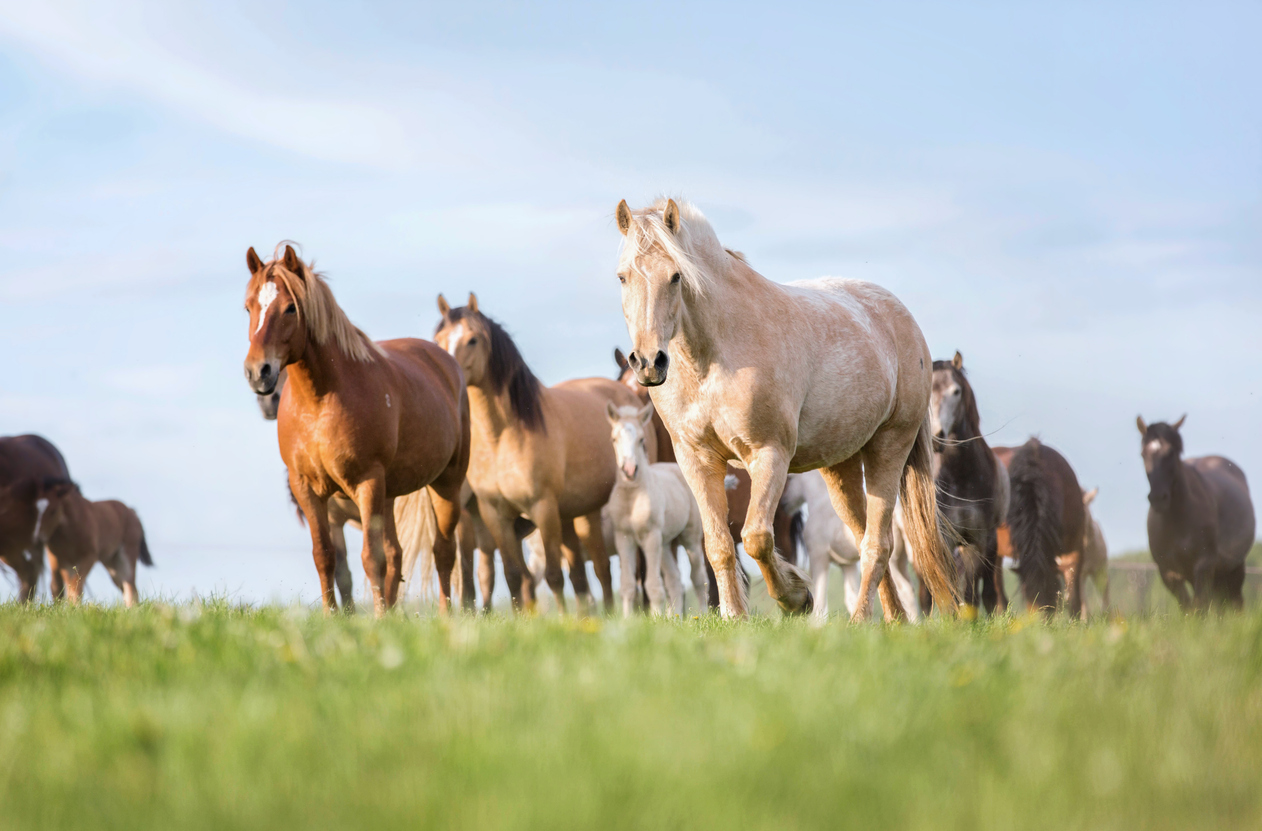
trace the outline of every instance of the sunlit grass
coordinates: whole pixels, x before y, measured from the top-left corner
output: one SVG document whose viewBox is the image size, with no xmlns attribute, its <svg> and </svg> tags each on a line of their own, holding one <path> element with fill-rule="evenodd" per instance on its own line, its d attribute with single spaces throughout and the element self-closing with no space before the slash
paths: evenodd
<svg viewBox="0 0 1262 831">
<path fill-rule="evenodd" d="M 488 618 L 327 618 L 302 608 L 244 608 L 216 603 L 123 609 L 0 608 L 0 827 L 223 828 L 227 827 L 694 828 L 1259 828 L 1262 817 L 1262 614 L 1199 618 L 1163 617 L 1115 623 L 1045 625 L 1013 618 L 970 625 L 938 620 L 919 627 L 826 625 L 762 618 L 737 624 L 707 618 L 678 622 Z"/>
</svg>

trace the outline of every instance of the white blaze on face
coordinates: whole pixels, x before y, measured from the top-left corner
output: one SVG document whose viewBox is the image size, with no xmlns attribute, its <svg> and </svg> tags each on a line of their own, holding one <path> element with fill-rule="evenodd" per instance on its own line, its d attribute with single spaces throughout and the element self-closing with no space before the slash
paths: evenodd
<svg viewBox="0 0 1262 831">
<path fill-rule="evenodd" d="M 464 331 L 464 327 L 462 323 L 457 323 L 452 329 L 448 336 L 448 342 L 447 351 L 455 358 L 456 350 L 463 336 Z"/>
<path fill-rule="evenodd" d="M 1158 452 L 1161 448 L 1162 444 L 1160 440 L 1154 439 L 1148 443 L 1147 448 L 1149 452 L 1154 453 Z"/>
<path fill-rule="evenodd" d="M 618 424 L 614 443 L 616 456 L 619 467 L 630 477 L 634 471 L 636 464 L 636 450 L 638 434 L 635 424 L 629 421 L 622 421 Z"/>
<path fill-rule="evenodd" d="M 256 334 L 260 331 L 264 323 L 268 309 L 275 300 L 278 294 L 278 289 L 274 281 L 268 281 L 260 288 L 257 299 L 260 306 Z"/>
<path fill-rule="evenodd" d="M 37 519 L 34 530 L 33 537 L 33 542 L 38 542 L 40 539 L 40 534 L 42 519 L 48 507 L 49 500 L 45 498 L 41 498 L 36 501 L 37 513 Z"/>
</svg>

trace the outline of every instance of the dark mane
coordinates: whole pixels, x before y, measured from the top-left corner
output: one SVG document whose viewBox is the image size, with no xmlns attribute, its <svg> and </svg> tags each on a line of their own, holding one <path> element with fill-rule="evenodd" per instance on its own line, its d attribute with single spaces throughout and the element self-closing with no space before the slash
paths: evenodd
<svg viewBox="0 0 1262 831">
<path fill-rule="evenodd" d="M 1160 439 L 1169 444 L 1180 457 L 1184 450 L 1181 434 L 1171 425 L 1163 421 L 1147 425 L 1144 437 L 1145 443 L 1154 439 Z"/>
<path fill-rule="evenodd" d="M 932 367 L 933 371 L 948 370 L 952 373 L 953 378 L 963 391 L 962 396 L 964 422 L 969 433 L 962 438 L 972 438 L 980 435 L 980 415 L 974 393 L 963 369 L 956 368 L 950 360 L 935 360 Z"/>
<path fill-rule="evenodd" d="M 529 431 L 547 432 L 542 405 L 542 385 L 527 365 L 511 337 L 499 323 L 479 312 L 470 311 L 467 307 L 452 308 L 439 324 L 436 332 L 449 322 L 453 324 L 465 319 L 476 320 L 485 326 L 490 338 L 488 369 L 488 381 L 496 394 L 507 390 L 513 415 Z"/>
</svg>

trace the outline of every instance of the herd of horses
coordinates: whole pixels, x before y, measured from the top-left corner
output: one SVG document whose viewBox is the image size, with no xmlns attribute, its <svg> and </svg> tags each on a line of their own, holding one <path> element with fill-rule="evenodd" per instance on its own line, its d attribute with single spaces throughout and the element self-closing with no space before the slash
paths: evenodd
<svg viewBox="0 0 1262 831">
<path fill-rule="evenodd" d="M 481 311 L 475 295 L 456 308 L 440 295 L 434 337 L 373 341 L 349 321 L 323 278 L 286 242 L 267 261 L 248 250 L 246 378 L 266 416 L 274 419 L 292 498 L 308 528 L 325 611 L 355 608 L 343 525 L 354 522 L 363 532 L 361 561 L 377 615 L 396 605 L 405 579 L 431 592 L 436 574 L 439 608 L 476 607 L 475 581 L 490 609 L 497 551 L 515 609 L 531 609 L 542 581 L 564 611 L 566 574 L 580 614 L 594 607 L 585 564 L 592 563 L 606 613 L 615 609 L 611 557 L 619 556 L 622 611 L 682 615 L 686 601 L 677 552 L 685 550 L 698 603 L 732 617 L 747 615 L 749 579 L 737 561 L 737 544 L 759 566 L 767 592 L 784 613 L 826 615 L 829 566 L 841 566 L 850 619 L 914 619 L 938 609 L 968 617 L 1005 610 L 1004 559 L 1012 561 L 1028 609 L 1084 615 L 1082 580 L 1094 579 L 1108 607 L 1107 547 L 1073 469 L 1061 454 L 1034 438 L 1019 447 L 989 447 L 962 357 L 934 362 L 915 318 L 889 291 L 867 282 L 827 278 L 779 285 L 757 273 L 741 253 L 725 248 L 696 207 L 666 199 L 635 211 L 622 201 L 614 214 L 623 239 L 616 269 L 632 351 L 615 351 L 619 377 L 575 379 L 547 387 L 537 379 L 505 328 Z M 1139 419 L 1142 458 L 1150 484 L 1148 538 L 1162 580 L 1184 608 L 1241 604 L 1246 555 L 1254 542 L 1255 520 L 1245 475 L 1223 456 L 1182 459 L 1182 422 L 1147 424 Z M 87 571 L 99 559 L 133 603 L 135 561 L 150 562 L 139 520 L 123 505 L 84 500 L 55 447 L 34 436 L 0 439 L 0 559 L 18 572 L 23 599 L 30 599 L 47 548 L 55 592 L 78 600 Z"/>
</svg>

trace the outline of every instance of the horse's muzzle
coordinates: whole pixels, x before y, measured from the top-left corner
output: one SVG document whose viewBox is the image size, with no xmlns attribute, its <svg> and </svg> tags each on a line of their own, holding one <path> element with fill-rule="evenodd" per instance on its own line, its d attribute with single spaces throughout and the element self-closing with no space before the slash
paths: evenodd
<svg viewBox="0 0 1262 831">
<path fill-rule="evenodd" d="M 666 382 L 669 363 L 669 358 L 666 352 L 658 349 L 651 364 L 634 351 L 628 356 L 628 361 L 639 384 L 646 387 L 652 387 L 661 385 Z"/>
<path fill-rule="evenodd" d="M 270 395 L 276 388 L 280 373 L 280 368 L 275 361 L 266 360 L 253 367 L 247 362 L 244 370 L 247 381 L 253 391 L 259 395 Z"/>
</svg>

